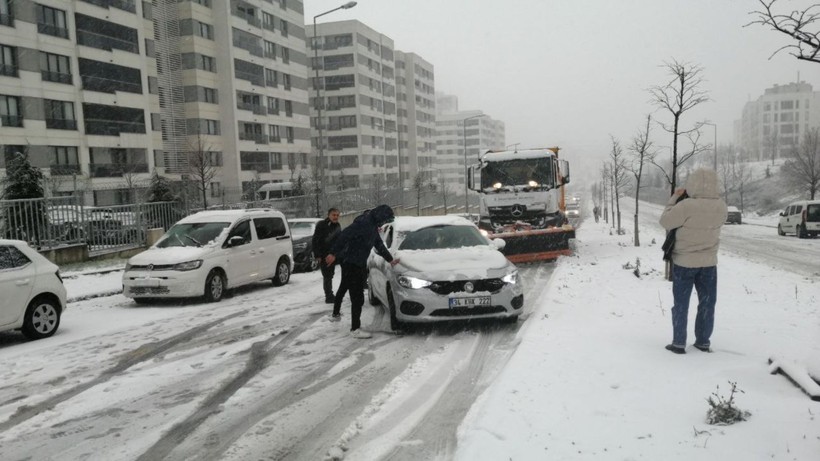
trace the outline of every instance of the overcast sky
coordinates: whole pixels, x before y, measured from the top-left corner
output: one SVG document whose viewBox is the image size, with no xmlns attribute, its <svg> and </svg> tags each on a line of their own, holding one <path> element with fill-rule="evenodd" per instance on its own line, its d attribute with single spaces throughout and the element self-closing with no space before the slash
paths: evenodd
<svg viewBox="0 0 820 461">
<path fill-rule="evenodd" d="M 611 134 L 627 145 L 652 107 L 647 89 L 668 80 L 662 63 L 673 58 L 703 66 L 704 86 L 712 100 L 682 119 L 685 124 L 709 118 L 718 124 L 718 145 L 733 142 L 733 121 L 739 119 L 744 103 L 761 95 L 766 87 L 796 81 L 798 77 L 820 91 L 820 65 L 799 61 L 784 51 L 769 59 L 773 52 L 789 42 L 787 37 L 760 26 L 742 27 L 754 18 L 748 13 L 760 7 L 756 0 L 360 0 L 355 8 L 334 12 L 318 19 L 318 23 L 350 19 L 356 19 L 393 39 L 398 50 L 416 53 L 434 65 L 436 90 L 458 95 L 461 110 L 480 110 L 506 123 L 506 144 L 521 143 L 521 147 L 560 145 L 565 155 L 597 158 L 608 153 Z M 346 0 L 305 0 L 305 23 L 312 26 L 313 16 L 341 5 Z M 817 2 L 810 0 L 777 0 L 781 11 L 802 8 Z M 671 137 L 655 130 L 655 143 L 661 146 L 671 146 Z M 712 140 L 711 126 L 703 135 Z M 659 111 L 656 115 L 668 121 L 668 115 Z"/>
</svg>

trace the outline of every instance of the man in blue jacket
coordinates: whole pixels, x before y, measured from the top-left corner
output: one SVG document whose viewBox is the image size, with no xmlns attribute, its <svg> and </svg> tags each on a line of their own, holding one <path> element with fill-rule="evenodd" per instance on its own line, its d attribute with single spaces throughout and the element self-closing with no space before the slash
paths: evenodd
<svg viewBox="0 0 820 461">
<path fill-rule="evenodd" d="M 346 291 L 350 292 L 351 306 L 351 333 L 353 337 L 361 339 L 370 338 L 371 334 L 360 329 L 360 319 L 362 307 L 364 303 L 364 287 L 367 276 L 367 260 L 373 247 L 379 255 L 394 266 L 400 261 L 393 258 L 385 246 L 378 232 L 379 227 L 394 220 L 394 211 L 387 205 L 380 205 L 357 217 L 352 224 L 343 230 L 336 239 L 325 259 L 326 265 L 331 265 L 339 258 L 342 272 L 342 279 L 335 297 L 334 307 L 331 319 L 337 321 L 341 318 L 340 310 L 342 301 Z"/>
</svg>

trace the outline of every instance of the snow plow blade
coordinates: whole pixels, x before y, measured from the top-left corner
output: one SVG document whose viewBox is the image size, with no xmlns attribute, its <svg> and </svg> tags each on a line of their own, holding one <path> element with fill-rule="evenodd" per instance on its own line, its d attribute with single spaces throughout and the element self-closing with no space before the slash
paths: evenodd
<svg viewBox="0 0 820 461">
<path fill-rule="evenodd" d="M 502 238 L 506 243 L 502 252 L 512 263 L 521 263 L 554 260 L 561 256 L 571 256 L 570 239 L 575 239 L 575 231 L 571 226 L 544 229 L 520 231 L 491 234 L 490 238 Z"/>
</svg>

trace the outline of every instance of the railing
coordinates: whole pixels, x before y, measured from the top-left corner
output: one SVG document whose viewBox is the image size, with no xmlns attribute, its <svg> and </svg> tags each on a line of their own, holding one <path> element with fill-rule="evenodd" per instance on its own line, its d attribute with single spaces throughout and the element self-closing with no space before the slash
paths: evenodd
<svg viewBox="0 0 820 461">
<path fill-rule="evenodd" d="M 109 164 L 91 163 L 89 166 L 89 175 L 92 177 L 121 177 L 126 174 L 137 173 L 148 173 L 148 165 L 143 163 L 135 163 L 131 164 L 115 163 Z"/>
<path fill-rule="evenodd" d="M 4 127 L 23 127 L 23 117 L 20 116 L 4 115 L 0 117 L 0 124 Z"/>
<path fill-rule="evenodd" d="M 138 43 L 107 36 L 84 30 L 77 30 L 77 43 L 83 45 L 108 51 L 112 51 L 113 49 L 117 49 L 139 54 L 139 48 Z"/>
<path fill-rule="evenodd" d="M 52 129 L 73 130 L 77 130 L 77 124 L 76 120 L 68 119 L 58 119 L 46 118 L 46 127 Z"/>
<path fill-rule="evenodd" d="M 7 76 L 15 77 L 18 76 L 18 67 L 15 65 L 11 65 L 3 64 L 1 65 L 0 66 L 0 75 Z"/>
<path fill-rule="evenodd" d="M 78 175 L 81 174 L 81 166 L 78 164 L 51 164 L 50 167 L 50 172 L 51 176 L 68 176 L 76 174 Z"/>
<path fill-rule="evenodd" d="M 81 1 L 105 8 L 112 7 L 116 8 L 133 13 L 136 13 L 136 6 L 133 0 L 83 0 Z"/>
<path fill-rule="evenodd" d="M 267 112 L 265 107 L 259 104 L 246 103 L 242 102 L 237 102 L 237 108 L 239 109 L 251 111 L 255 114 L 260 115 L 266 115 Z"/>
<path fill-rule="evenodd" d="M 117 136 L 124 132 L 127 133 L 144 133 L 146 132 L 144 123 L 134 122 L 121 122 L 108 120 L 94 119 L 85 119 L 85 130 L 86 134 L 94 135 Z"/>
<path fill-rule="evenodd" d="M 47 81 L 59 83 L 70 84 L 72 83 L 72 75 L 69 73 L 64 73 L 42 70 L 41 75 L 42 80 Z"/>
<path fill-rule="evenodd" d="M 10 27 L 14 27 L 14 16 L 9 14 L 0 14 L 0 25 L 8 26 Z"/>
<path fill-rule="evenodd" d="M 40 33 L 63 38 L 69 38 L 69 33 L 68 29 L 60 27 L 51 24 L 41 23 L 37 24 L 39 34 Z"/>
</svg>

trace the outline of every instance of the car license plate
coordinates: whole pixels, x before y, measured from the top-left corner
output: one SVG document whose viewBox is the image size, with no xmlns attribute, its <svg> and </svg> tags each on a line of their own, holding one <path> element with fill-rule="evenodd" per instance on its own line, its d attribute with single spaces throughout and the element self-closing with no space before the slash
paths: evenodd
<svg viewBox="0 0 820 461">
<path fill-rule="evenodd" d="M 449 298 L 449 308 L 462 307 L 489 306 L 491 303 L 491 296 L 482 296 L 480 297 L 452 298 Z"/>
<path fill-rule="evenodd" d="M 155 278 L 136 278 L 132 280 L 132 285 L 138 287 L 160 287 L 160 280 Z"/>
</svg>

